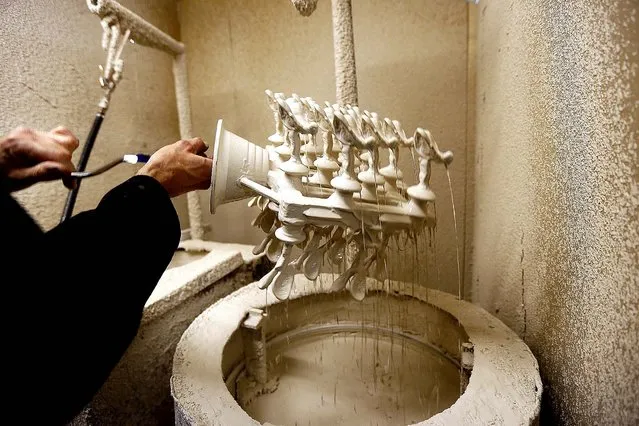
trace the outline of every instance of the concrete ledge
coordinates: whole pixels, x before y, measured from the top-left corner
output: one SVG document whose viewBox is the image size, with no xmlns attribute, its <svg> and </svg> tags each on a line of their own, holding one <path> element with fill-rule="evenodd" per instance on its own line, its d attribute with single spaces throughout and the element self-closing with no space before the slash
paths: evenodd
<svg viewBox="0 0 639 426">
<path fill-rule="evenodd" d="M 189 240 L 181 244 L 186 250 L 182 256 L 188 258 L 191 253 L 195 259 L 187 263 L 167 269 L 160 279 L 154 291 L 146 303 L 142 323 L 152 320 L 177 306 L 212 283 L 216 282 L 238 268 L 258 261 L 260 257 L 252 254 L 253 245 L 230 244 L 206 241 Z M 180 251 L 175 254 L 180 255 Z"/>
<path fill-rule="evenodd" d="M 209 253 L 200 259 L 184 265 L 167 270 L 162 276 L 155 289 L 146 303 L 142 321 L 144 323 L 150 321 L 175 308 L 197 293 L 244 265 L 243 258 L 239 252 L 232 250 L 222 250 Z"/>
</svg>

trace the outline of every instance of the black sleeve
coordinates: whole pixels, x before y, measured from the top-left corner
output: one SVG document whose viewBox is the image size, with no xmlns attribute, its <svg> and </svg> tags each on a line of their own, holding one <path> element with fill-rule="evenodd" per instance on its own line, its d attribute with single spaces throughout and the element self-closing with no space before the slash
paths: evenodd
<svg viewBox="0 0 639 426">
<path fill-rule="evenodd" d="M 167 192 L 155 179 L 137 175 L 110 191 L 94 210 L 81 213 L 46 233 L 29 232 L 29 241 L 15 241 L 10 269 L 13 273 L 11 298 L 23 308 L 23 315 L 13 336 L 18 344 L 15 362 L 22 368 L 22 380 L 38 382 L 40 398 L 35 399 L 40 408 L 25 419 L 41 424 L 59 424 L 69 420 L 89 401 L 105 380 L 137 333 L 144 305 L 170 261 L 179 241 L 180 229 L 178 218 Z M 16 388 L 28 392 L 30 386 L 16 378 Z M 9 216 L 2 221 L 12 221 Z"/>
</svg>

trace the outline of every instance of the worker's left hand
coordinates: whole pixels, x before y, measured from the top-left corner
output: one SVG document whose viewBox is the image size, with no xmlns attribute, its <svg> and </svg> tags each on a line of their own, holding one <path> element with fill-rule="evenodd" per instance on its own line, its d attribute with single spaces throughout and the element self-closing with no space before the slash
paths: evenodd
<svg viewBox="0 0 639 426">
<path fill-rule="evenodd" d="M 165 146 L 154 153 L 146 164 L 138 171 L 137 175 L 145 175 L 156 179 L 166 190 L 171 198 L 195 190 L 208 189 L 211 183 L 212 159 L 207 157 L 205 153 L 208 147 L 202 139 L 196 138 L 181 140 L 170 145 Z"/>
<path fill-rule="evenodd" d="M 17 128 L 5 137 L 0 138 L 0 187 L 5 188 L 12 192 L 26 188 L 38 182 L 61 179 L 68 188 L 72 188 L 76 181 L 69 176 L 75 169 L 71 159 L 72 154 L 79 144 L 78 139 L 66 128 L 60 126 L 48 132 L 43 132 L 25 128 Z"/>
</svg>

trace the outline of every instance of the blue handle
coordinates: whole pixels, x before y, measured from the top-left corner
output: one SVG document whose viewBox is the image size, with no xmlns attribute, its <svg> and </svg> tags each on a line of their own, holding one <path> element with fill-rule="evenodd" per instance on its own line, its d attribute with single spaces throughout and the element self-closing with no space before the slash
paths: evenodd
<svg viewBox="0 0 639 426">
<path fill-rule="evenodd" d="M 148 162 L 151 156 L 147 154 L 137 154 L 138 159 L 138 163 L 144 163 Z"/>
</svg>

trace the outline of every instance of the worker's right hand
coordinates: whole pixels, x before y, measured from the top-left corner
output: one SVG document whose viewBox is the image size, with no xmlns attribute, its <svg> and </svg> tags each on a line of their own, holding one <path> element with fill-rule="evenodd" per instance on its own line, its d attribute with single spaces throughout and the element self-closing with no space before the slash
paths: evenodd
<svg viewBox="0 0 639 426">
<path fill-rule="evenodd" d="M 206 157 L 205 151 L 209 148 L 200 137 L 186 140 L 181 140 L 173 144 L 165 146 L 154 153 L 146 164 L 138 171 L 137 175 L 146 175 L 154 178 L 164 186 L 171 198 L 197 189 L 206 189 L 211 185 L 212 160 Z"/>
<path fill-rule="evenodd" d="M 47 132 L 42 132 L 25 128 L 18 128 L 14 130 L 5 137 L 0 138 L 0 187 L 7 189 L 11 192 L 26 188 L 38 182 L 58 179 L 62 178 L 67 187 L 72 188 L 75 181 L 68 176 L 76 169 L 71 161 L 72 152 L 79 146 L 78 139 L 67 129 L 61 126 Z"/>
</svg>

